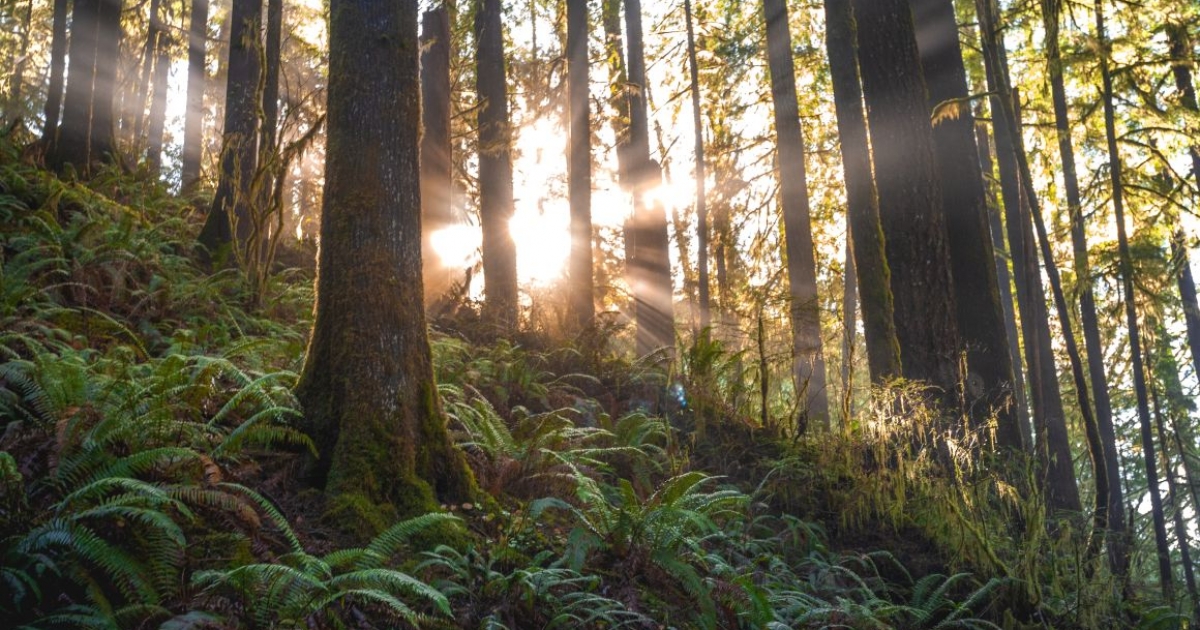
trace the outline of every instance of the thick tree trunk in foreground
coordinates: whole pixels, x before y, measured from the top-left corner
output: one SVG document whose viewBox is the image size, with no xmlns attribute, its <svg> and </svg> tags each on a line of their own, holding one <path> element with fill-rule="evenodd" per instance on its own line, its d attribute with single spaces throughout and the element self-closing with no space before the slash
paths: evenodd
<svg viewBox="0 0 1200 630">
<path fill-rule="evenodd" d="M 958 411 L 961 376 L 958 359 L 959 339 L 954 315 L 955 303 L 933 146 L 933 140 L 916 40 L 907 0 L 854 0 L 860 66 L 871 138 L 882 225 L 894 299 L 894 320 L 901 351 L 903 377 L 936 388 L 943 407 L 953 415 Z"/>
<path fill-rule="evenodd" d="M 481 104 L 478 111 L 480 217 L 482 229 L 482 262 L 485 284 L 485 311 L 490 320 L 504 330 L 516 328 L 517 322 L 518 294 L 516 248 L 509 229 L 509 221 L 514 214 L 513 175 L 511 156 L 512 137 L 509 120 L 507 93 L 507 75 L 503 44 L 501 0 L 476 0 L 475 22 L 477 89 Z"/>
<path fill-rule="evenodd" d="M 181 182 L 184 190 L 191 190 L 200 178 L 203 149 L 204 96 L 207 75 L 206 62 L 208 14 L 209 8 L 208 0 L 192 0 L 188 44 L 188 76 L 181 171 Z"/>
<path fill-rule="evenodd" d="M 1035 429 L 1035 448 L 1040 468 L 1039 477 L 1050 512 L 1078 512 L 1082 510 L 1066 426 L 1053 350 L 1045 292 L 1042 283 L 1031 219 L 1039 210 L 1022 164 L 1024 156 L 1019 127 L 1020 115 L 1016 112 L 1009 84 L 1006 52 L 1000 43 L 997 29 L 998 13 L 994 0 L 976 0 L 989 88 L 998 162 L 1010 251 L 1014 261 L 1013 267 L 1029 377 Z M 1049 272 L 1053 269 L 1053 258 L 1043 257 Z"/>
<path fill-rule="evenodd" d="M 909 0 L 913 10 L 923 73 L 928 89 L 929 112 L 938 112 L 939 107 L 957 107 L 957 116 L 941 117 L 933 127 L 934 150 L 942 195 L 942 209 L 947 233 L 957 311 L 956 322 L 967 357 L 966 400 L 972 425 L 982 427 L 994 416 L 997 422 L 997 444 L 1020 451 L 1023 440 L 1014 409 L 1012 362 L 1007 347 L 1007 333 L 1000 304 L 987 213 L 986 198 L 975 139 L 974 118 L 966 101 L 969 93 L 959 40 L 953 0 Z"/>
<path fill-rule="evenodd" d="M 1126 530 L 1123 489 L 1120 483 L 1121 473 L 1104 359 L 1104 348 L 1100 335 L 1090 268 L 1086 230 L 1070 128 L 1070 120 L 1063 77 L 1063 65 L 1059 45 L 1060 3 L 1054 0 L 1042 0 L 1042 11 L 1046 32 L 1045 43 L 1063 178 L 1071 224 L 1075 276 L 1079 284 L 1080 316 L 1096 418 L 1103 443 L 1104 460 L 1109 480 L 1108 495 L 1109 564 L 1114 576 L 1127 575 L 1130 559 L 1128 535 Z"/>
<path fill-rule="evenodd" d="M 450 66 L 451 57 L 450 18 L 448 9 L 443 5 L 424 13 L 421 40 L 421 68 L 423 133 L 421 140 L 422 252 L 425 301 L 427 308 L 436 308 L 435 304 L 449 291 L 455 279 L 454 269 L 443 261 L 432 245 L 432 235 L 453 225 L 452 194 L 451 87 Z"/>
<path fill-rule="evenodd" d="M 305 428 L 321 452 L 312 482 L 354 507 L 357 497 L 375 504 L 390 504 L 401 517 L 436 509 L 438 500 L 466 499 L 471 481 L 464 460 L 448 439 L 434 380 L 422 301 L 419 166 L 420 115 L 416 3 L 387 0 L 333 0 L 331 5 L 326 172 L 314 328 L 297 394 L 305 409 Z"/>
<path fill-rule="evenodd" d="M 234 0 L 231 14 L 224 126 L 218 185 L 208 217 L 198 240 L 212 254 L 237 241 L 238 247 L 252 234 L 252 180 L 257 170 L 260 105 L 259 83 L 261 70 L 259 44 L 261 36 L 261 0 Z"/>
<path fill-rule="evenodd" d="M 869 369 L 872 381 L 878 384 L 901 375 L 901 358 L 893 316 L 893 297 L 891 287 L 891 272 L 888 267 L 869 150 L 865 115 L 859 78 L 851 0 L 825 0 L 827 48 L 831 72 L 844 177 L 847 191 L 847 212 L 862 311 Z"/>
<path fill-rule="evenodd" d="M 829 411 L 816 276 L 802 129 L 800 124 L 786 0 L 763 0 L 767 34 L 768 64 L 771 78 L 781 202 L 785 233 L 793 346 L 793 376 L 800 405 L 800 428 L 812 423 L 827 429 L 829 425 Z"/>
<path fill-rule="evenodd" d="M 590 325 L 595 314 L 593 284 L 592 229 L 591 220 L 591 142 L 588 67 L 588 9 L 586 0 L 566 0 L 567 7 L 568 107 L 569 125 L 568 170 L 571 246 L 569 262 L 568 318 L 575 330 L 579 331 Z"/>
<path fill-rule="evenodd" d="M 1122 167 L 1118 151 L 1113 102 L 1113 83 L 1108 61 L 1107 37 L 1105 33 L 1103 1 L 1095 0 L 1096 35 L 1102 48 L 1099 60 L 1101 71 L 1104 113 L 1112 199 L 1117 231 L 1122 290 L 1130 352 L 1146 477 L 1151 503 L 1160 579 L 1163 598 L 1168 601 L 1174 600 L 1174 582 L 1156 459 L 1156 451 L 1151 423 L 1146 378 L 1143 363 L 1139 325 L 1136 311 L 1132 261 L 1126 231 L 1123 200 Z"/>
<path fill-rule="evenodd" d="M 674 349 L 675 342 L 674 319 L 674 299 L 669 250 L 670 243 L 666 213 L 662 205 L 651 201 L 648 192 L 663 183 L 662 168 L 650 159 L 646 88 L 647 84 L 641 6 L 640 0 L 625 0 L 625 20 L 628 39 L 628 85 L 626 92 L 628 99 L 629 125 L 627 168 L 623 176 L 633 193 L 634 213 L 633 219 L 634 253 L 632 258 L 638 355 L 643 355 L 661 348 Z"/>
<path fill-rule="evenodd" d="M 708 328 L 711 324 L 710 286 L 708 258 L 709 240 L 708 217 L 706 191 L 706 169 L 702 117 L 700 102 L 698 67 L 691 0 L 684 0 L 688 58 L 690 78 L 690 91 L 693 113 L 695 198 L 697 243 L 698 277 L 698 301 L 700 328 Z"/>
<path fill-rule="evenodd" d="M 53 10 L 49 78 L 44 113 L 44 123 L 42 135 L 42 143 L 48 146 L 53 144 L 58 127 L 62 104 L 67 47 L 68 47 L 67 22 L 70 0 L 54 0 Z"/>
</svg>

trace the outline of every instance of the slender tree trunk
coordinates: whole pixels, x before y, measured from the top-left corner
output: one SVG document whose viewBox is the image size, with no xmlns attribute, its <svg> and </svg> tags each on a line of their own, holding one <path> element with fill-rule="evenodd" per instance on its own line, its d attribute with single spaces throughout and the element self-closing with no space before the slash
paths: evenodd
<svg viewBox="0 0 1200 630">
<path fill-rule="evenodd" d="M 1200 303 L 1197 298 L 1196 284 L 1192 273 L 1185 235 L 1182 229 L 1177 229 L 1172 239 L 1172 254 L 1177 266 L 1176 278 L 1180 291 L 1187 332 L 1187 340 L 1191 352 L 1195 374 L 1200 378 Z M 1168 25 L 1167 29 L 1173 76 L 1183 107 L 1194 113 L 1200 113 L 1191 72 L 1191 47 L 1186 28 L 1181 25 Z M 1200 148 L 1194 143 L 1189 149 L 1192 165 L 1192 176 L 1200 188 Z"/>
<path fill-rule="evenodd" d="M 927 84 L 929 109 L 937 115 L 940 107 L 955 107 L 957 116 L 940 117 L 933 127 L 934 152 L 941 185 L 942 209 L 947 233 L 956 303 L 957 325 L 967 357 L 966 396 L 970 418 L 974 426 L 982 427 L 994 416 L 997 422 L 998 446 L 1021 450 L 1023 441 L 1014 410 L 1013 386 L 1014 378 L 996 280 L 985 193 L 974 132 L 974 119 L 966 102 L 969 94 L 958 33 L 953 0 L 911 0 L 923 73 Z"/>
<path fill-rule="evenodd" d="M 257 170 L 259 131 L 261 109 L 259 85 L 261 70 L 259 45 L 262 31 L 261 0 L 234 0 L 231 13 L 224 127 L 218 185 L 208 217 L 198 240 L 212 255 L 236 241 L 239 247 L 251 234 L 252 181 Z"/>
<path fill-rule="evenodd" d="M 311 480 L 352 510 L 364 500 L 404 517 L 436 509 L 439 501 L 469 499 L 470 476 L 462 456 L 452 445 L 446 430 L 435 385 L 422 301 L 419 165 L 420 110 L 417 33 L 417 3 L 386 0 L 331 0 L 326 172 L 314 328 L 297 394 L 305 409 L 304 427 L 321 453 Z"/>
<path fill-rule="evenodd" d="M 1191 74 L 1192 47 L 1186 26 L 1182 24 L 1168 24 L 1166 28 L 1168 36 L 1169 51 L 1172 62 L 1172 71 L 1182 104 L 1185 108 L 1194 113 L 1200 113 L 1200 107 L 1197 102 L 1197 98 Z M 1194 142 L 1189 148 L 1192 165 L 1192 174 L 1200 186 L 1200 147 Z"/>
<path fill-rule="evenodd" d="M 1162 593 L 1165 600 L 1174 600 L 1174 584 L 1155 451 L 1150 415 L 1146 378 L 1142 361 L 1141 341 L 1136 309 L 1133 276 L 1133 266 L 1126 231 L 1123 200 L 1122 168 L 1117 146 L 1112 79 L 1108 61 L 1108 44 L 1105 32 L 1103 1 L 1095 0 L 1096 36 L 1102 48 L 1099 58 L 1102 79 L 1103 101 L 1113 207 L 1116 221 L 1122 286 L 1134 384 L 1147 483 L 1151 501 Z"/>
<path fill-rule="evenodd" d="M 577 331 L 590 326 L 595 315 L 593 277 L 591 206 L 591 141 L 588 66 L 588 9 L 586 0 L 566 0 L 567 8 L 568 105 L 569 115 L 568 180 L 570 212 L 571 247 L 569 269 L 569 318 Z"/>
<path fill-rule="evenodd" d="M 697 225 L 698 294 L 699 324 L 701 328 L 708 328 L 711 324 L 710 287 L 708 265 L 709 248 L 708 217 L 706 190 L 706 173 L 703 129 L 699 87 L 698 69 L 691 0 L 684 0 L 688 58 L 690 78 L 690 89 L 693 111 L 695 202 Z"/>
<path fill-rule="evenodd" d="M 902 374 L 900 348 L 893 319 L 893 297 L 891 287 L 891 272 L 888 266 L 868 143 L 866 122 L 859 79 L 853 13 L 850 0 L 825 0 L 826 34 L 844 175 L 847 192 L 847 215 L 862 308 L 869 369 L 872 381 L 878 385 Z"/>
<path fill-rule="evenodd" d="M 44 111 L 44 121 L 42 143 L 49 147 L 54 145 L 61 113 L 68 40 L 67 33 L 67 20 L 70 0 L 54 0 L 52 26 L 49 80 Z"/>
<path fill-rule="evenodd" d="M 1046 29 L 1045 43 L 1063 178 L 1071 224 L 1075 276 L 1079 284 L 1080 315 L 1096 417 L 1103 443 L 1104 460 L 1109 480 L 1108 495 L 1109 564 L 1114 575 L 1126 576 L 1130 561 L 1129 543 L 1125 526 L 1124 499 L 1120 482 L 1120 466 L 1104 359 L 1104 347 L 1100 337 L 1089 259 L 1084 216 L 1070 129 L 1071 125 L 1063 77 L 1063 64 L 1059 47 L 1059 32 L 1061 0 L 1042 0 L 1043 19 Z"/>
<path fill-rule="evenodd" d="M 140 150 L 144 138 L 147 97 L 149 93 L 162 29 L 160 0 L 151 0 L 149 8 L 147 24 L 147 38 L 143 48 L 142 59 L 140 66 L 140 76 L 137 86 L 134 116 L 135 120 L 133 135 L 133 144 L 135 148 L 135 153 Z M 122 117 L 122 128 L 127 127 L 128 108 L 123 108 Z"/>
<path fill-rule="evenodd" d="M 1006 52 L 1000 43 L 997 30 L 998 12 L 994 0 L 976 0 L 976 7 L 980 20 L 980 32 L 991 99 L 999 172 L 1005 210 L 1005 220 L 1021 317 L 1035 428 L 1035 447 L 1047 505 L 1051 513 L 1082 511 L 1059 387 L 1051 337 L 1047 304 L 1037 260 L 1037 243 L 1034 238 L 1031 216 L 1037 217 L 1038 206 L 1022 164 L 1024 152 L 1019 131 L 1020 117 L 1015 110 L 1015 100 L 1009 88 Z M 1053 269 L 1053 258 L 1044 257 L 1048 273 Z M 1051 273 L 1052 279 L 1057 277 L 1056 270 Z"/>
<path fill-rule="evenodd" d="M 816 284 L 816 270 L 807 185 L 803 133 L 800 122 L 786 0 L 763 0 L 767 34 L 768 64 L 771 78 L 782 211 L 785 233 L 793 348 L 793 376 L 800 405 L 799 429 L 803 430 L 811 422 L 828 430 L 829 426 L 828 396 L 822 344 L 819 301 Z"/>
<path fill-rule="evenodd" d="M 857 288 L 855 264 L 850 236 L 848 233 L 845 249 L 843 288 L 843 339 L 841 372 L 842 392 L 842 427 L 849 426 L 849 422 L 853 415 L 853 358 L 855 353 L 857 329 Z"/>
<path fill-rule="evenodd" d="M 34 0 L 27 0 L 25 10 L 21 16 L 20 32 L 17 58 L 14 64 L 9 100 L 11 104 L 9 112 L 11 118 L 15 119 L 21 116 L 25 110 L 24 104 L 22 102 L 23 96 L 24 74 L 26 66 L 31 36 L 31 23 Z"/>
<path fill-rule="evenodd" d="M 432 246 L 432 236 L 453 224 L 452 191 L 453 175 L 451 125 L 451 38 L 450 13 L 444 4 L 424 13 L 421 40 L 421 65 L 423 134 L 421 140 L 422 246 L 423 273 L 426 307 L 432 309 L 450 289 L 457 274 L 447 262 L 442 260 Z"/>
<path fill-rule="evenodd" d="M 191 0 L 191 11 L 188 41 L 188 70 L 187 99 L 181 167 L 181 182 L 184 190 L 191 190 L 201 178 L 203 147 L 204 96 L 207 74 L 206 55 L 209 5 L 207 0 Z"/>
<path fill-rule="evenodd" d="M 264 62 L 263 74 L 262 121 L 260 148 L 262 155 L 261 160 L 278 161 L 279 94 L 281 63 L 281 48 L 283 9 L 282 0 L 267 0 L 265 39 L 262 58 Z M 279 165 L 275 164 L 272 168 L 267 170 L 261 187 L 264 204 L 274 186 L 274 177 L 284 175 L 279 171 Z"/>
<path fill-rule="evenodd" d="M 512 137 L 509 120 L 507 89 L 507 74 L 503 44 L 501 0 L 477 0 L 474 27 L 476 43 L 477 90 L 481 104 L 478 114 L 479 142 L 479 188 L 482 231 L 482 261 L 485 284 L 485 310 L 492 321 L 505 330 L 515 329 L 517 322 L 518 295 L 516 249 L 508 224 L 514 212 L 511 151 Z"/>
<path fill-rule="evenodd" d="M 940 191 L 933 149 L 933 139 L 911 13 L 906 0 L 854 0 L 860 66 L 871 138 L 882 225 L 894 299 L 894 320 L 901 351 L 904 377 L 937 388 L 943 408 L 953 414 L 960 407 L 959 386 L 961 375 L 958 359 L 959 338 L 954 315 L 955 303 Z"/>
<path fill-rule="evenodd" d="M 147 169 L 156 180 L 160 175 L 165 127 L 165 116 L 167 101 L 169 74 L 171 62 L 170 56 L 171 38 L 166 32 L 161 32 L 158 38 L 153 81 L 153 91 L 147 129 Z"/>
<path fill-rule="evenodd" d="M 997 275 L 997 283 L 1007 336 L 1008 348 L 1014 370 L 1014 385 L 1015 411 L 1022 438 L 1023 450 L 1033 453 L 1032 432 L 1020 344 L 1020 332 L 1017 326 L 1014 309 L 1011 277 L 1008 265 L 1009 258 L 1016 260 L 1008 250 L 1005 240 L 1005 232 L 998 199 L 993 188 L 989 184 L 987 198 L 989 222 Z M 994 164 L 991 153 L 991 146 L 986 125 L 976 124 L 976 134 L 981 166 L 986 181 L 994 177 Z"/>
<path fill-rule="evenodd" d="M 637 348 L 640 355 L 664 348 L 672 351 L 675 345 L 674 322 L 674 298 L 669 250 L 670 244 L 666 212 L 661 204 L 650 200 L 649 191 L 663 183 L 663 169 L 650 158 L 647 106 L 648 98 L 641 6 L 640 0 L 625 0 L 625 21 L 628 40 L 628 85 L 626 91 L 629 122 L 626 172 L 629 186 L 633 193 L 635 235 L 633 264 L 635 308 L 637 323 Z M 681 254 L 686 265 L 686 236 L 677 231 Z"/>
</svg>

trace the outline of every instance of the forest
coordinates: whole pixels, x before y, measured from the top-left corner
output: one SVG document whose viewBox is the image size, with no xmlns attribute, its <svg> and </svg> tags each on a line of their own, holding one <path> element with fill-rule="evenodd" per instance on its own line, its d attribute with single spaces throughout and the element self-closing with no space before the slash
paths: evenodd
<svg viewBox="0 0 1200 630">
<path fill-rule="evenodd" d="M 1179 629 L 1200 627 L 1200 311 L 1192 259 L 1200 245 L 1200 111 L 1193 77 L 1200 54 L 1200 3 L 1180 0 L 0 0 L 0 437 L 0 629 L 318 629 Z"/>
</svg>

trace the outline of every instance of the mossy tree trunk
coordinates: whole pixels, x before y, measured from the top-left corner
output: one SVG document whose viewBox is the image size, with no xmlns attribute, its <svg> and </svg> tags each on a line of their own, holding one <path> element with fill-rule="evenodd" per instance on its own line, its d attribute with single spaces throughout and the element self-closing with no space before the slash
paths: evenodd
<svg viewBox="0 0 1200 630">
<path fill-rule="evenodd" d="M 333 0 L 331 6 L 326 169 L 314 328 L 297 393 L 305 412 L 304 429 L 313 437 L 320 454 L 310 481 L 332 495 L 393 507 L 401 517 L 437 508 L 436 500 L 466 499 L 470 483 L 464 460 L 448 438 L 433 376 L 422 297 L 419 165 L 420 104 L 418 70 L 417 3 L 388 0 Z"/>
<path fill-rule="evenodd" d="M 956 416 L 960 406 L 959 385 L 961 378 L 953 286 L 931 128 L 915 33 L 907 0 L 853 0 L 860 66 L 872 147 L 881 218 L 894 301 L 894 321 L 901 352 L 903 377 L 935 388 L 945 410 Z"/>
<path fill-rule="evenodd" d="M 785 237 L 793 347 L 793 376 L 800 405 L 800 429 L 811 423 L 827 429 L 829 425 L 829 414 L 825 364 L 822 345 L 819 298 L 816 283 L 816 269 L 807 184 L 803 132 L 800 121 L 786 0 L 763 0 L 767 37 L 767 48 L 776 137 L 777 156 Z"/>
<path fill-rule="evenodd" d="M 852 6 L 850 0 L 825 0 L 826 38 L 847 196 L 847 213 L 862 312 L 869 370 L 873 383 L 880 384 L 901 375 L 901 358 L 893 316 L 893 297 L 891 287 L 891 273 L 888 266 L 868 143 L 866 122 L 859 77 Z"/>
<path fill-rule="evenodd" d="M 711 324 L 710 283 L 709 274 L 709 236 L 706 188 L 706 169 L 702 115 L 700 101 L 698 65 L 693 20 L 692 0 L 684 0 L 685 19 L 690 80 L 690 92 L 693 114 L 695 203 L 697 243 L 698 276 L 697 274 L 699 323 L 701 329 L 708 328 Z"/>
<path fill-rule="evenodd" d="M 234 242 L 241 243 L 251 235 L 252 180 L 257 169 L 262 94 L 259 88 L 261 70 L 262 0 L 234 0 L 231 11 L 224 125 L 218 184 L 206 222 L 199 236 L 199 242 L 213 255 Z"/>
<path fill-rule="evenodd" d="M 941 186 L 942 210 L 946 227 L 956 302 L 956 321 L 966 355 L 966 399 L 970 418 L 974 426 L 981 427 L 993 416 L 997 422 L 996 445 L 1021 451 L 1023 439 L 1014 409 L 1013 370 L 997 285 L 984 186 L 975 140 L 974 119 L 967 102 L 969 95 L 953 0 L 911 0 L 923 73 L 928 89 L 929 110 L 938 118 L 933 127 L 934 153 Z M 939 109 L 954 107 L 956 115 L 941 117 Z"/>
<path fill-rule="evenodd" d="M 590 325 L 595 315 L 593 283 L 593 263 L 591 209 L 591 139 L 588 68 L 588 8 L 586 0 L 566 0 L 567 20 L 567 34 L 566 41 L 568 72 L 568 176 L 571 246 L 569 260 L 568 319 L 577 332 Z"/>
<path fill-rule="evenodd" d="M 500 0 L 476 0 L 474 27 L 476 46 L 476 80 L 479 99 L 478 120 L 480 222 L 482 229 L 482 260 L 486 316 L 503 330 L 513 329 L 517 325 L 518 295 L 516 248 L 509 227 L 509 221 L 514 214 L 512 148 L 512 132 L 510 126 L 507 89 L 507 76 L 502 27 L 502 5 Z"/>
<path fill-rule="evenodd" d="M 449 291 L 454 280 L 454 270 L 442 260 L 431 244 L 433 234 L 453 224 L 452 195 L 451 86 L 451 40 L 450 13 L 445 4 L 423 13 L 421 69 L 423 134 L 421 140 L 422 248 L 426 306 L 435 310 L 438 300 Z"/>
<path fill-rule="evenodd" d="M 201 177 L 203 146 L 204 94 L 207 76 L 206 56 L 209 6 L 208 0 L 191 0 L 190 26 L 188 36 L 188 79 L 186 95 L 186 108 L 181 165 L 181 181 L 184 190 L 190 190 Z"/>
</svg>

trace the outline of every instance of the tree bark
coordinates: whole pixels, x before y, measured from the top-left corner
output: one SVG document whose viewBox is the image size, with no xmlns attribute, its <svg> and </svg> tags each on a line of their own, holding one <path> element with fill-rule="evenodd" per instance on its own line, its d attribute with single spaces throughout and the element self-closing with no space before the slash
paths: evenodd
<svg viewBox="0 0 1200 630">
<path fill-rule="evenodd" d="M 171 63 L 170 54 L 171 37 L 165 32 L 160 32 L 156 47 L 156 56 L 154 64 L 153 90 L 147 128 L 147 154 L 146 159 L 148 172 L 156 179 L 160 176 L 165 127 L 165 116 L 167 101 L 169 73 Z"/>
<path fill-rule="evenodd" d="M 421 40 L 421 66 L 423 134 L 421 138 L 422 247 L 423 273 L 426 307 L 432 309 L 451 288 L 456 275 L 450 265 L 443 261 L 432 245 L 432 235 L 453 225 L 452 192 L 451 85 L 451 39 L 450 12 L 444 4 L 424 13 Z"/>
<path fill-rule="evenodd" d="M 16 59 L 14 65 L 9 97 L 10 107 L 10 118 L 15 119 L 21 117 L 26 110 L 22 102 L 23 96 L 24 75 L 27 64 L 28 53 L 31 36 L 32 16 L 34 0 L 27 0 L 25 10 L 21 16 L 19 41 Z"/>
<path fill-rule="evenodd" d="M 999 41 L 998 12 L 994 0 L 976 0 L 976 6 L 980 21 L 980 32 L 991 99 L 1001 185 L 1010 250 L 1014 260 L 1014 278 L 1018 293 L 1018 307 L 1021 317 L 1035 424 L 1035 445 L 1047 506 L 1051 513 L 1082 511 L 1059 386 L 1050 330 L 1048 309 L 1040 272 L 1032 223 L 1039 218 L 1039 206 L 1032 190 L 1019 129 L 1020 117 L 1015 108 L 1015 98 L 1009 87 L 1006 51 Z M 1057 272 L 1047 244 L 1043 239 L 1043 259 L 1054 290 Z M 1074 342 L 1070 335 L 1064 335 L 1070 345 Z"/>
<path fill-rule="evenodd" d="M 1176 278 L 1180 291 L 1186 326 L 1188 346 L 1191 351 L 1195 373 L 1200 377 L 1200 303 L 1197 298 L 1196 284 L 1192 273 L 1185 235 L 1182 229 L 1177 229 L 1172 239 L 1172 254 L 1177 266 Z M 1192 113 L 1200 113 L 1191 73 L 1190 54 L 1191 47 L 1186 28 L 1181 25 L 1168 25 L 1167 29 L 1170 55 L 1172 60 L 1172 72 L 1182 105 Z M 1200 188 L 1200 148 L 1194 143 L 1189 149 L 1192 165 L 1192 176 Z"/>
<path fill-rule="evenodd" d="M 853 414 L 853 359 L 855 351 L 857 331 L 857 286 L 855 265 L 850 235 L 848 233 L 845 247 L 843 288 L 843 337 L 841 375 L 842 389 L 842 427 L 848 426 Z"/>
<path fill-rule="evenodd" d="M 209 5 L 208 0 L 192 0 L 188 44 L 188 80 L 186 97 L 187 101 L 185 118 L 181 170 L 182 189 L 187 191 L 192 189 L 200 179 L 202 171 L 204 108 L 204 94 L 207 76 L 206 55 Z"/>
<path fill-rule="evenodd" d="M 436 389 L 422 303 L 419 165 L 420 110 L 417 32 L 417 3 L 388 0 L 331 0 L 326 170 L 314 327 L 297 394 L 305 410 L 304 428 L 315 441 L 320 454 L 309 481 L 353 507 L 360 498 L 374 505 L 389 504 L 401 518 L 437 509 L 438 501 L 468 499 L 471 479 L 463 458 L 448 437 Z"/>
<path fill-rule="evenodd" d="M 139 79 L 134 106 L 135 121 L 133 135 L 133 146 L 140 150 L 144 137 L 146 113 L 146 101 L 149 93 L 156 60 L 162 23 L 160 19 L 161 9 L 161 0 L 151 0 L 149 7 L 147 23 L 147 37 L 143 48 Z M 122 131 L 127 133 L 128 110 L 124 109 L 122 113 Z"/>
<path fill-rule="evenodd" d="M 1010 252 L 1005 242 L 1005 232 L 997 195 L 989 184 L 987 196 L 988 215 L 1001 305 L 1007 335 L 1008 347 L 1014 374 L 1014 394 L 1016 419 L 1021 433 L 1023 450 L 1033 453 L 1032 433 L 1020 344 L 1020 334 L 1015 317 L 1012 288 L 1012 280 L 1008 265 L 1009 258 L 1021 264 Z M 981 168 L 986 181 L 994 177 L 995 168 L 991 153 L 991 145 L 986 125 L 976 124 L 976 132 Z"/>
<path fill-rule="evenodd" d="M 709 240 L 704 141 L 699 86 L 698 67 L 691 0 L 684 0 L 688 58 L 690 78 L 690 91 L 693 113 L 695 201 L 697 224 L 698 297 L 699 323 L 701 329 L 711 327 L 710 287 L 708 258 Z"/>
<path fill-rule="evenodd" d="M 820 305 L 816 282 L 816 269 L 807 184 L 803 132 L 800 122 L 786 0 L 762 0 L 767 32 L 768 63 L 771 81 L 779 176 L 789 285 L 790 312 L 792 327 L 793 377 L 800 406 L 798 427 L 802 429 L 811 423 L 829 429 L 828 396 L 821 334 Z"/>
<path fill-rule="evenodd" d="M 959 40 L 953 0 L 911 0 L 923 73 L 928 89 L 929 110 L 940 118 L 933 126 L 934 152 L 939 177 L 956 304 L 956 322 L 967 357 L 966 398 L 970 418 L 974 427 L 984 427 L 992 416 L 997 420 L 997 446 L 1021 450 L 1023 441 L 1014 410 L 1013 384 L 1014 378 L 1000 302 L 987 215 L 986 198 L 975 139 L 974 118 L 966 101 L 970 97 Z M 957 115 L 940 117 L 945 107 L 955 107 Z"/>
<path fill-rule="evenodd" d="M 626 89 L 629 122 L 626 171 L 623 180 L 633 193 L 634 254 L 632 258 L 638 355 L 644 355 L 666 347 L 670 355 L 675 345 L 674 322 L 674 298 L 669 250 L 670 244 L 666 212 L 661 204 L 650 200 L 649 192 L 663 182 L 663 169 L 650 159 L 649 128 L 647 110 L 647 84 L 641 6 L 640 0 L 625 0 L 625 20 L 628 39 L 628 85 Z M 686 249 L 681 241 L 681 254 Z"/>
<path fill-rule="evenodd" d="M 92 173 L 95 162 L 113 160 L 114 139 L 112 100 L 121 32 L 120 20 L 121 0 L 77 0 L 74 5 L 70 40 L 67 82 L 61 121 L 48 161 L 53 168 L 61 171 L 68 163 L 86 177 Z"/>
<path fill-rule="evenodd" d="M 260 137 L 260 163 L 273 162 L 270 168 L 264 171 L 260 185 L 260 204 L 265 206 L 274 187 L 275 176 L 283 177 L 284 173 L 280 172 L 278 139 L 279 115 L 279 94 L 281 63 L 281 44 L 283 11 L 282 0 L 267 0 L 265 39 L 262 59 L 264 63 L 262 95 L 262 117 Z"/>
<path fill-rule="evenodd" d="M 474 26 L 476 45 L 477 92 L 481 104 L 478 111 L 480 216 L 482 228 L 482 262 L 485 284 L 485 311 L 489 319 L 503 330 L 513 330 L 517 324 L 518 295 L 516 249 L 508 226 L 514 212 L 512 163 L 511 158 L 512 135 L 509 119 L 507 88 L 507 74 L 503 44 L 501 0 L 477 0 Z"/>
<path fill-rule="evenodd" d="M 1095 0 L 1096 35 L 1101 47 L 1100 64 L 1112 200 L 1117 230 L 1121 282 L 1133 376 L 1146 476 L 1151 503 L 1162 593 L 1164 599 L 1171 602 L 1174 598 L 1174 585 L 1162 498 L 1160 492 L 1155 447 L 1151 423 L 1146 378 L 1142 358 L 1141 341 L 1136 309 L 1133 277 L 1133 266 L 1126 231 L 1123 200 L 1122 167 L 1118 151 L 1113 102 L 1113 83 L 1108 61 L 1108 44 L 1105 32 L 1103 1 Z"/>
<path fill-rule="evenodd" d="M 866 122 L 858 70 L 853 13 L 850 0 L 825 0 L 826 36 L 847 198 L 847 213 L 862 312 L 869 370 L 873 382 L 878 385 L 901 375 L 901 357 L 893 315 L 894 302 L 891 287 L 891 272 L 888 266 L 868 143 Z"/>
<path fill-rule="evenodd" d="M 52 23 L 49 81 L 44 111 L 44 121 L 42 143 L 48 147 L 55 146 L 62 105 L 67 47 L 68 49 L 67 22 L 70 0 L 54 0 Z"/>
<path fill-rule="evenodd" d="M 594 300 L 591 209 L 591 141 L 588 66 L 588 9 L 586 0 L 566 0 L 567 10 L 568 103 L 569 120 L 568 179 L 570 214 L 571 248 L 569 256 L 569 279 L 568 316 L 575 330 L 579 331 L 591 325 L 595 312 Z"/>
<path fill-rule="evenodd" d="M 262 32 L 262 0 L 234 0 L 231 12 L 224 126 L 218 184 L 208 217 L 199 237 L 199 243 L 214 255 L 231 244 L 239 246 L 252 234 L 252 182 L 258 167 L 258 148 L 261 107 L 259 86 L 261 70 L 259 46 Z"/>
<path fill-rule="evenodd" d="M 1112 573 L 1121 578 L 1127 575 L 1130 559 L 1128 535 L 1126 531 L 1123 489 L 1118 481 L 1121 477 L 1120 464 L 1104 360 L 1104 348 L 1100 335 L 1091 274 L 1085 223 L 1070 128 L 1071 124 L 1063 77 L 1063 64 L 1059 46 L 1060 0 L 1042 0 L 1043 20 L 1046 28 L 1045 43 L 1063 178 L 1070 219 L 1074 261 L 1074 272 L 1079 286 L 1080 302 L 1080 315 L 1095 413 L 1103 444 L 1104 460 L 1108 477 L 1108 500 L 1109 562 Z"/>
<path fill-rule="evenodd" d="M 955 303 L 940 191 L 933 149 L 933 138 L 910 8 L 905 0 L 854 0 L 860 66 L 871 138 L 882 225 L 894 299 L 894 320 L 901 351 L 903 375 L 908 379 L 935 388 L 944 409 L 954 414 L 960 407 L 959 386 L 961 375 L 958 359 L 958 333 L 954 315 Z"/>
</svg>

